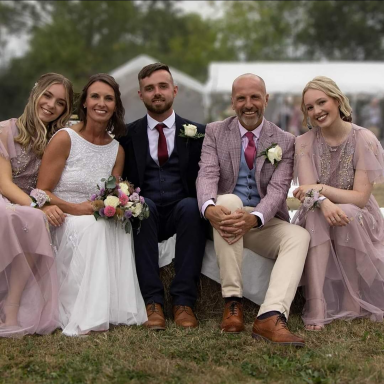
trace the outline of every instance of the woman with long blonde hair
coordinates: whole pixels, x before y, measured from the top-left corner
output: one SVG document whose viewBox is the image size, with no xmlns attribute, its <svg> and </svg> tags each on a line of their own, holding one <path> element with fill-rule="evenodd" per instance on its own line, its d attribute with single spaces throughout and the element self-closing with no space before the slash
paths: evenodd
<svg viewBox="0 0 384 384">
<path fill-rule="evenodd" d="M 296 139 L 295 170 L 300 186 L 293 193 L 302 203 L 293 222 L 306 228 L 312 237 L 304 270 L 305 304 L 303 319 L 307 330 L 314 331 L 320 330 L 334 319 L 352 319 L 360 317 L 368 317 L 373 320 L 382 322 L 384 314 L 384 220 L 379 207 L 372 193 L 373 183 L 384 183 L 384 151 L 379 141 L 369 130 L 352 123 L 352 111 L 347 97 L 343 94 L 334 81 L 326 77 L 320 76 L 310 81 L 303 90 L 302 99 L 303 124 L 311 123 L 312 129 Z"/>
<path fill-rule="evenodd" d="M 0 236 L 1 240 L 0 257 L 0 337 L 19 337 L 25 334 L 44 334 L 52 332 L 57 326 L 57 279 L 47 217 L 53 225 L 60 225 L 65 216 L 55 205 L 49 205 L 49 199 L 44 192 L 36 189 L 37 176 L 43 152 L 50 138 L 55 131 L 65 126 L 72 112 L 73 92 L 71 82 L 60 74 L 49 73 L 41 76 L 32 89 L 26 106 L 22 115 L 17 119 L 13 118 L 0 123 Z M 59 218 L 53 222 L 49 218 L 55 215 Z"/>
</svg>

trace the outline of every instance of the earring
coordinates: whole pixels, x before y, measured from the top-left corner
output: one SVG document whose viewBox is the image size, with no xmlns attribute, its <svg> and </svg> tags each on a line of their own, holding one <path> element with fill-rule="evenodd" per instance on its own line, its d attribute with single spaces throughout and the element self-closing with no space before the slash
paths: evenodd
<svg viewBox="0 0 384 384">
<path fill-rule="evenodd" d="M 86 105 L 83 105 L 83 108 L 86 109 Z"/>
</svg>

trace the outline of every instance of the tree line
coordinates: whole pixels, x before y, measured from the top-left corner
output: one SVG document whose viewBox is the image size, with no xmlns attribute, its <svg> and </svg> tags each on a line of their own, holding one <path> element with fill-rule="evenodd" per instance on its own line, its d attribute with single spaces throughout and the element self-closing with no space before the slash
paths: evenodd
<svg viewBox="0 0 384 384">
<path fill-rule="evenodd" d="M 198 14 L 181 12 L 176 1 L 47 1 L 39 2 L 17 1 L 0 1 L 0 54 L 11 34 L 27 33 L 30 37 L 28 49 L 22 57 L 14 58 L 0 69 L 0 119 L 18 116 L 26 102 L 30 90 L 39 75 L 46 72 L 60 72 L 72 81 L 78 93 L 92 73 L 109 72 L 140 54 L 148 54 L 204 82 L 207 78 L 208 64 L 213 61 L 277 61 L 360 60 L 378 61 L 384 60 L 384 1 L 342 1 L 328 0 L 323 1 L 238 1 L 208 2 L 214 7 L 222 6 L 222 16 L 212 19 L 204 19 Z"/>
</svg>

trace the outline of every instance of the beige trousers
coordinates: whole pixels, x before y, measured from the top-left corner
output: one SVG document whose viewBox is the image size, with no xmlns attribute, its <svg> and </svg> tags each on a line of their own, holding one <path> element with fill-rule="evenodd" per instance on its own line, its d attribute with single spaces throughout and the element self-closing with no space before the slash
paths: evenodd
<svg viewBox="0 0 384 384">
<path fill-rule="evenodd" d="M 269 286 L 263 303 L 260 308 L 258 315 L 271 311 L 278 311 L 285 314 L 287 319 L 289 315 L 289 310 L 297 289 L 303 270 L 310 240 L 310 235 L 305 229 L 274 217 L 260 229 L 252 229 L 234 244 L 229 245 L 213 227 L 213 236 L 215 251 L 218 259 L 223 297 L 243 297 L 242 271 L 243 246 L 264 257 L 276 260 L 270 278 Z M 243 208 L 248 212 L 254 211 L 254 207 L 244 207 L 240 198 L 233 194 L 227 194 L 217 196 L 217 205 L 225 206 L 233 212 L 239 208 Z"/>
</svg>

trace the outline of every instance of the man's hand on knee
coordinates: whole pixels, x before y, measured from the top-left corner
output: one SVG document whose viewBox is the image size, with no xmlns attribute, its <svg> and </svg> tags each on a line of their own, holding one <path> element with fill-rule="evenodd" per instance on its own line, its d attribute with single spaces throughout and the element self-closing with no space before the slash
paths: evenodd
<svg viewBox="0 0 384 384">
<path fill-rule="evenodd" d="M 223 233 L 222 237 L 227 241 L 230 245 L 236 243 L 240 239 L 251 229 L 255 227 L 258 221 L 256 216 L 249 213 L 242 209 L 237 209 L 232 215 L 228 216 L 221 222 L 220 229 Z"/>
<path fill-rule="evenodd" d="M 219 205 L 213 206 L 215 205 L 211 205 L 206 208 L 206 209 L 204 214 L 206 218 L 207 219 L 208 219 L 210 223 L 219 233 L 223 238 L 223 232 L 220 228 L 221 224 L 226 218 L 230 218 L 232 217 L 231 212 L 229 209 L 224 206 Z"/>
</svg>

